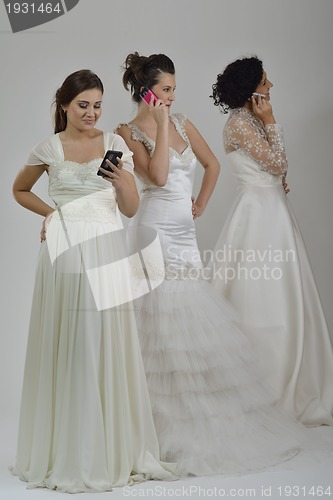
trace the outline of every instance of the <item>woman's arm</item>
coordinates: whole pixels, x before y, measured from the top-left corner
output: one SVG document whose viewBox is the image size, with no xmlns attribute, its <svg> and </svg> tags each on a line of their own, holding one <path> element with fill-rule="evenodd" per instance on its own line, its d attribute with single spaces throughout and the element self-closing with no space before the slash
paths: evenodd
<svg viewBox="0 0 333 500">
<path fill-rule="evenodd" d="M 254 127 L 252 123 L 247 120 L 242 116 L 235 116 L 228 121 L 224 132 L 225 148 L 227 153 L 236 150 L 242 150 L 251 158 L 259 164 L 262 170 L 266 171 L 273 175 L 281 175 L 286 174 L 288 167 L 284 144 L 283 136 L 281 127 L 276 124 L 267 124 L 265 128 L 266 137 L 263 137 L 258 130 Z"/>
<path fill-rule="evenodd" d="M 31 211 L 45 217 L 55 210 L 47 204 L 31 191 L 32 188 L 48 167 L 44 164 L 36 166 L 25 165 L 20 171 L 14 181 L 12 190 L 15 200 L 21 205 Z"/>
<path fill-rule="evenodd" d="M 199 193 L 195 201 L 193 201 L 192 212 L 194 218 L 199 217 L 203 212 L 208 202 L 215 187 L 220 171 L 220 164 L 208 145 L 194 125 L 189 120 L 185 120 L 185 130 L 190 142 L 193 151 L 198 160 L 205 170 Z"/>
<path fill-rule="evenodd" d="M 237 149 L 241 149 L 260 165 L 261 168 L 273 175 L 286 175 L 288 167 L 284 144 L 284 140 L 281 126 L 276 124 L 271 103 L 264 99 L 258 98 L 258 104 L 252 96 L 252 110 L 255 116 L 260 119 L 264 126 L 266 137 L 263 137 L 250 120 L 241 115 L 237 115 L 231 118 L 227 123 L 224 134 L 225 142 L 225 148 L 227 152 Z"/>
<path fill-rule="evenodd" d="M 116 197 L 120 211 L 126 216 L 130 218 L 134 216 L 138 210 L 139 204 L 139 196 L 136 185 L 133 175 L 126 171 L 122 170 L 123 181 L 121 185 L 114 183 L 116 190 Z"/>
<path fill-rule="evenodd" d="M 125 141 L 130 149 L 133 153 L 133 159 L 135 167 L 135 171 L 138 176 L 144 180 L 154 185 L 162 187 L 166 184 L 169 172 L 169 121 L 167 107 L 161 104 L 161 101 L 157 100 L 155 106 L 151 104 L 151 112 L 157 125 L 155 144 L 155 148 L 151 157 L 145 146 L 142 142 L 132 139 L 132 134 L 130 129 L 125 125 L 120 126 L 116 131 Z"/>
<path fill-rule="evenodd" d="M 133 174 L 123 169 L 123 163 L 118 157 L 118 165 L 116 168 L 108 159 L 107 162 L 114 172 L 99 168 L 105 175 L 104 179 L 112 183 L 116 191 L 116 199 L 121 213 L 129 218 L 135 215 L 139 206 L 139 197 L 135 181 Z"/>
</svg>

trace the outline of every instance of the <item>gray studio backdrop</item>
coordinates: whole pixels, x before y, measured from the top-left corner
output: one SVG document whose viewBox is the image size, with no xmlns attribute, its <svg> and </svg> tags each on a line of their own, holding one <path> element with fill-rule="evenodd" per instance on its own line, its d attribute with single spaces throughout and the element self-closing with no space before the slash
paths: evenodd
<svg viewBox="0 0 333 500">
<path fill-rule="evenodd" d="M 16 173 L 26 159 L 32 146 L 52 133 L 51 102 L 55 91 L 69 73 L 82 68 L 90 68 L 100 76 L 106 87 L 100 128 L 111 130 L 119 123 L 129 120 L 136 109 L 121 84 L 121 65 L 129 52 L 136 50 L 145 55 L 156 52 L 167 53 L 176 64 L 177 89 L 174 111 L 184 112 L 195 124 L 220 160 L 222 169 L 217 187 L 205 213 L 197 222 L 197 232 L 200 250 L 208 249 L 214 246 L 235 195 L 235 184 L 226 162 L 222 144 L 222 131 L 226 118 L 213 105 L 209 97 L 215 77 L 227 63 L 240 56 L 257 54 L 263 61 L 269 78 L 274 84 L 270 97 L 278 120 L 284 127 L 289 164 L 288 181 L 292 190 L 288 196 L 301 227 L 317 282 L 331 332 L 333 331 L 332 284 L 333 280 L 332 195 L 333 176 L 332 165 L 333 68 L 331 54 L 333 43 L 333 1 L 328 0 L 171 0 L 164 2 L 153 0 L 128 1 L 120 0 L 80 0 L 79 4 L 64 16 L 40 27 L 16 34 L 11 33 L 4 5 L 0 5 L 1 97 L 1 288 L 0 395 L 2 416 L 7 418 L 11 425 L 5 429 L 10 454 L 14 452 L 20 395 L 35 267 L 39 246 L 40 217 L 25 210 L 14 202 L 11 193 L 11 184 Z M 47 200 L 47 175 L 38 184 L 36 191 Z M 198 167 L 196 186 L 197 193 L 203 168 Z"/>
</svg>

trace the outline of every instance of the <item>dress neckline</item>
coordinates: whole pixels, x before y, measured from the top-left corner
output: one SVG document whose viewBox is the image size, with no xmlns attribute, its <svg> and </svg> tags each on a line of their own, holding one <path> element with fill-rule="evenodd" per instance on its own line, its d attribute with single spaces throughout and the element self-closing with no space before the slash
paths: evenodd
<svg viewBox="0 0 333 500">
<path fill-rule="evenodd" d="M 174 125 L 176 129 L 176 131 L 180 136 L 185 141 L 186 145 L 185 149 L 180 153 L 175 149 L 170 146 L 167 147 L 174 152 L 177 156 L 181 157 L 189 150 L 190 144 L 188 139 L 186 135 L 182 130 L 180 131 L 178 127 L 179 123 L 176 118 L 175 115 L 171 114 L 170 113 L 169 117 L 171 121 Z M 127 123 L 124 125 L 126 125 L 130 128 L 135 128 L 140 134 L 144 136 L 147 141 L 154 145 L 156 144 L 156 141 L 155 141 L 137 126 L 136 124 Z"/>
</svg>

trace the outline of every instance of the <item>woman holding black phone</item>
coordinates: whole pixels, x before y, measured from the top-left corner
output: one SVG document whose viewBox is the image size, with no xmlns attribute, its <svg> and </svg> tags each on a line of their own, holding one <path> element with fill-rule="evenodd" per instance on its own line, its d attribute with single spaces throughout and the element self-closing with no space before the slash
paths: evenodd
<svg viewBox="0 0 333 500">
<path fill-rule="evenodd" d="M 126 292 L 126 276 L 123 272 L 115 273 L 113 281 L 94 279 L 93 271 L 114 261 L 117 245 L 111 234 L 122 229 L 119 211 L 131 218 L 138 209 L 138 195 L 133 175 L 132 154 L 121 137 L 95 129 L 102 110 L 103 85 L 98 76 L 88 70 L 80 70 L 68 76 L 56 93 L 55 134 L 33 148 L 26 164 L 16 177 L 13 188 L 15 199 L 24 207 L 44 217 L 32 309 L 24 378 L 16 464 L 13 472 L 28 483 L 28 488 L 45 487 L 67 492 L 102 491 L 148 479 L 176 479 L 175 467 L 159 462 L 159 449 L 153 421 L 133 311 L 128 305 L 122 306 L 119 300 L 120 290 Z M 45 171 L 49 177 L 49 193 L 55 204 L 54 209 L 30 191 Z M 104 169 L 99 170 L 106 149 L 120 152 L 117 158 L 105 161 Z M 103 306 L 102 298 L 112 296 L 116 302 Z"/>
</svg>

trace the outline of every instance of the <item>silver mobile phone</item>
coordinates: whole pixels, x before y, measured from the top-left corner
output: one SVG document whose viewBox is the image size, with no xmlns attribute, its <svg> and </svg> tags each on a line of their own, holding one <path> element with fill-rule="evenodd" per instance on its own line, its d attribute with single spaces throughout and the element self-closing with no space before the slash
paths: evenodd
<svg viewBox="0 0 333 500">
<path fill-rule="evenodd" d="M 266 95 L 262 93 L 253 92 L 253 93 L 252 95 L 256 97 L 266 98 Z"/>
</svg>

